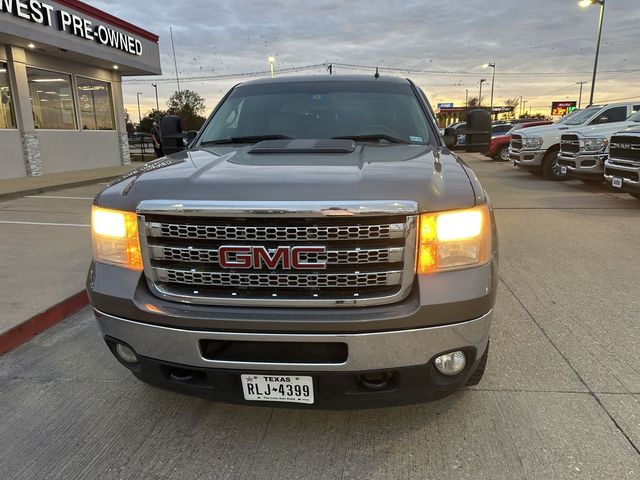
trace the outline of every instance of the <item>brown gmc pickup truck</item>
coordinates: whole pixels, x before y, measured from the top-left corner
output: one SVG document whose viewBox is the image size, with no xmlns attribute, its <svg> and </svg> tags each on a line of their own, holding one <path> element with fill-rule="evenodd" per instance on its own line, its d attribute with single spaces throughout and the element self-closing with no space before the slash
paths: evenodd
<svg viewBox="0 0 640 480">
<path fill-rule="evenodd" d="M 156 386 L 230 402 L 253 404 L 311 405 L 321 408 L 341 408 L 408 403 L 438 398 L 480 381 L 487 362 L 491 321 L 497 288 L 497 233 L 488 197 L 471 169 L 445 146 L 456 140 L 451 131 L 439 136 L 435 116 L 423 92 L 407 79 L 374 76 L 293 77 L 253 81 L 235 86 L 221 101 L 189 147 L 151 163 L 111 183 L 95 199 L 92 212 L 93 258 L 86 287 L 105 341 L 117 359 L 138 378 Z M 487 149 L 491 121 L 487 112 L 469 112 L 466 150 Z M 168 116 L 161 125 L 165 144 L 180 136 L 179 120 Z"/>
</svg>

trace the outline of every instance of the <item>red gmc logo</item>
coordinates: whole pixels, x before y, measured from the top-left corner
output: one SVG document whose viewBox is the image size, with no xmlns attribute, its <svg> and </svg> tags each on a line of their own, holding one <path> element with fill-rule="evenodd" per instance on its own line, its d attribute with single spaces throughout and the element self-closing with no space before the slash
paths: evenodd
<svg viewBox="0 0 640 480">
<path fill-rule="evenodd" d="M 326 254 L 326 247 L 309 247 L 299 246 L 293 247 L 283 246 L 272 249 L 260 246 L 222 246 L 218 249 L 219 257 L 219 263 L 222 268 L 235 269 L 258 269 L 265 268 L 273 270 L 279 267 L 283 269 L 296 269 L 300 270 L 307 269 L 326 269 L 326 261 L 321 261 L 314 263 L 301 261 L 301 254 Z"/>
</svg>

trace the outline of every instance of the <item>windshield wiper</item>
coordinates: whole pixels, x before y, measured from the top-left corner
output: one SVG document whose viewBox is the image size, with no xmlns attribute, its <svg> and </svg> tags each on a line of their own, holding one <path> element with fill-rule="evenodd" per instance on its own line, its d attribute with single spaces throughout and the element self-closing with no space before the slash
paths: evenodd
<svg viewBox="0 0 640 480">
<path fill-rule="evenodd" d="M 369 134 L 365 135 L 351 135 L 330 137 L 333 139 L 349 139 L 353 140 L 357 142 L 360 141 L 367 142 L 384 140 L 390 143 L 395 143 L 408 144 L 409 142 L 399 138 L 390 135 L 384 134 Z"/>
<path fill-rule="evenodd" d="M 250 144 L 260 142 L 260 141 L 271 140 L 292 139 L 292 137 L 287 136 L 279 134 L 269 134 L 271 135 L 247 136 L 233 137 L 222 139 L 201 142 L 199 145 L 203 146 L 210 145 L 235 144 Z"/>
</svg>

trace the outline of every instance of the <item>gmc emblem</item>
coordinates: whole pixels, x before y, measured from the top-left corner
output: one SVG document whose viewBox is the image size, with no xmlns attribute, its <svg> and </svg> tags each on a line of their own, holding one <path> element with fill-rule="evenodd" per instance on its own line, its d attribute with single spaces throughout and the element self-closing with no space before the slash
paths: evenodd
<svg viewBox="0 0 640 480">
<path fill-rule="evenodd" d="M 326 247 L 311 247 L 299 246 L 293 247 L 283 246 L 272 249 L 268 249 L 262 246 L 233 246 L 221 246 L 218 250 L 220 267 L 228 269 L 258 269 L 265 268 L 273 270 L 279 267 L 283 269 L 295 269 L 299 270 L 308 269 L 326 269 L 326 261 L 319 261 L 315 263 L 301 261 L 301 254 L 326 254 Z"/>
</svg>

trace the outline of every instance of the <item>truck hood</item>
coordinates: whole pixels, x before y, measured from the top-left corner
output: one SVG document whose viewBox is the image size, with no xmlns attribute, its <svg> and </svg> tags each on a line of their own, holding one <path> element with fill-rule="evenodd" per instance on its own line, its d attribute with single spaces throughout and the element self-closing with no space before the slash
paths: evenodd
<svg viewBox="0 0 640 480">
<path fill-rule="evenodd" d="M 358 144 L 354 152 L 335 154 L 304 153 L 250 154 L 251 144 L 239 147 L 221 146 L 200 148 L 181 152 L 149 163 L 113 181 L 93 202 L 103 207 L 133 211 L 141 201 L 154 199 L 175 200 L 249 201 L 328 201 L 339 207 L 340 201 L 355 200 L 403 200 L 416 201 L 421 212 L 473 207 L 483 193 L 474 190 L 479 190 L 477 179 L 461 160 L 444 148 L 421 145 Z"/>
<path fill-rule="evenodd" d="M 623 121 L 621 122 L 616 122 L 598 125 L 591 125 L 584 127 L 571 129 L 570 132 L 577 132 L 587 137 L 596 136 L 610 138 L 612 134 L 624 130 L 635 127 L 639 127 L 640 123 L 633 121 Z"/>
</svg>

